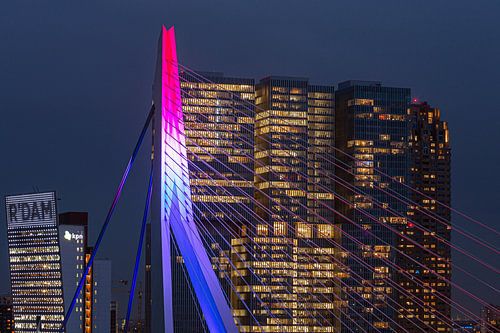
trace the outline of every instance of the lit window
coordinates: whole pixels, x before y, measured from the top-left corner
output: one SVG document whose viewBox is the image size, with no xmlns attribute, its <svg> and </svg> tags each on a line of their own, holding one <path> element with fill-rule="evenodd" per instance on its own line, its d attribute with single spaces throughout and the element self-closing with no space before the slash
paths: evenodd
<svg viewBox="0 0 500 333">
<path fill-rule="evenodd" d="M 299 238 L 312 238 L 312 226 L 309 224 L 301 222 L 297 222 L 296 225 L 296 236 Z"/>
<path fill-rule="evenodd" d="M 317 226 L 317 233 L 318 233 L 317 237 L 320 238 L 333 238 L 334 236 L 334 229 L 333 225 L 327 224 L 320 224 L 318 225 Z"/>
<path fill-rule="evenodd" d="M 268 227 L 267 225 L 259 224 L 257 226 L 257 234 L 260 236 L 264 236 L 268 235 Z"/>
<path fill-rule="evenodd" d="M 287 227 L 286 222 L 274 222 L 274 234 L 277 236 L 286 236 L 287 234 Z"/>
</svg>

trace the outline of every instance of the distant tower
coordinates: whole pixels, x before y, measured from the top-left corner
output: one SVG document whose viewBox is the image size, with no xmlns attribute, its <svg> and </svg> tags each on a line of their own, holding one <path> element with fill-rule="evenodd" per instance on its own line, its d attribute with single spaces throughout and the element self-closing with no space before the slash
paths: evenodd
<svg viewBox="0 0 500 333">
<path fill-rule="evenodd" d="M 116 301 L 111 301 L 110 306 L 110 333 L 118 333 L 118 318 L 117 320 L 118 314 L 118 305 Z"/>
<path fill-rule="evenodd" d="M 145 293 L 144 297 L 145 301 L 145 312 L 144 333 L 152 333 L 151 328 L 151 308 L 152 304 L 151 285 L 151 224 L 148 223 L 146 226 L 145 257 Z"/>
<path fill-rule="evenodd" d="M 139 284 L 137 290 L 137 321 L 136 326 L 137 332 L 142 333 L 143 331 L 144 324 L 142 316 L 143 293 L 142 286 L 142 282 L 139 282 Z"/>
<path fill-rule="evenodd" d="M 451 285 L 445 281 L 441 277 L 451 280 L 451 248 L 435 237 L 451 242 L 451 212 L 449 208 L 436 203 L 436 200 L 448 206 L 451 206 L 451 149 L 448 126 L 447 122 L 443 121 L 440 116 L 440 110 L 431 106 L 425 102 L 413 102 L 409 108 L 412 125 L 411 135 L 409 144 L 411 149 L 412 163 L 411 169 L 412 173 L 411 186 L 424 195 L 413 191 L 411 199 L 423 209 L 413 210 L 409 212 L 411 220 L 430 232 L 426 232 L 409 224 L 403 232 L 407 237 L 421 244 L 427 249 L 432 249 L 433 254 L 420 248 L 401 238 L 398 246 L 408 257 L 420 259 L 429 269 L 425 269 L 404 257 L 398 260 L 398 264 L 411 278 L 400 276 L 397 281 L 408 293 L 399 295 L 400 312 L 407 315 L 397 317 L 399 322 L 404 329 L 411 333 L 420 332 L 423 322 L 434 330 L 441 332 L 450 332 L 449 323 L 451 319 L 451 305 L 442 298 L 451 299 Z M 421 287 L 414 279 L 424 280 L 427 286 Z M 436 221 L 432 216 L 439 216 L 440 222 Z M 440 278 L 430 272 L 439 272 Z M 416 303 L 414 296 L 420 301 Z"/>
</svg>

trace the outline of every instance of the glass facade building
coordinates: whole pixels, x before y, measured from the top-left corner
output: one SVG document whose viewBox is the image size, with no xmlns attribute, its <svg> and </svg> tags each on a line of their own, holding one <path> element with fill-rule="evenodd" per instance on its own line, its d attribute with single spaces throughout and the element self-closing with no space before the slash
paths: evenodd
<svg viewBox="0 0 500 333">
<path fill-rule="evenodd" d="M 410 89 L 403 88 L 383 87 L 380 82 L 354 81 L 340 83 L 336 95 L 336 148 L 356 158 L 339 153 L 335 173 L 342 180 L 336 183 L 336 192 L 340 197 L 336 202 L 336 207 L 343 216 L 339 214 L 336 219 L 343 232 L 341 244 L 349 253 L 346 263 L 349 269 L 344 296 L 347 306 L 343 314 L 342 331 L 347 332 L 371 331 L 375 328 L 381 333 L 399 331 L 392 322 L 396 319 L 397 295 L 391 282 L 396 275 L 393 263 L 396 258 L 397 235 L 385 226 L 401 231 L 407 227 L 407 206 L 390 196 L 386 190 L 394 191 L 408 198 L 408 190 L 403 186 L 376 172 L 375 168 L 392 178 L 407 184 L 411 181 L 410 167 L 411 163 L 408 145 L 410 130 L 410 121 L 408 110 L 411 100 Z M 341 198 L 348 200 L 352 204 L 346 204 Z"/>
<path fill-rule="evenodd" d="M 185 72 L 180 72 L 189 174 L 191 188 L 194 218 L 204 239 L 205 246 L 225 293 L 229 299 L 231 292 L 230 276 L 231 268 L 229 261 L 231 239 L 238 236 L 243 226 L 250 222 L 253 206 L 250 199 L 253 195 L 253 155 L 254 89 L 254 79 L 226 77 L 221 73 L 200 73 L 209 81 L 200 82 L 196 74 Z M 174 328 L 176 332 L 184 332 L 203 331 L 205 324 L 201 318 L 199 307 L 189 284 L 182 257 L 178 253 L 175 243 L 173 243 L 172 255 L 172 266 L 174 317 Z"/>
<path fill-rule="evenodd" d="M 334 136 L 334 87 L 309 85 L 307 78 L 269 77 L 261 80 L 256 86 L 255 145 L 255 223 L 243 238 L 233 240 L 234 250 L 233 259 L 239 267 L 251 267 L 253 274 L 243 269 L 239 271 L 243 278 L 233 273 L 233 279 L 240 294 L 247 301 L 248 308 L 233 298 L 234 315 L 240 323 L 240 332 L 333 332 L 338 322 L 335 318 L 335 295 L 338 291 L 336 284 L 337 266 L 332 258 L 335 254 L 333 228 L 327 222 L 333 222 L 333 214 L 319 203 L 325 203 L 331 206 L 333 202 L 333 183 L 327 176 L 333 169 L 327 166 L 325 173 L 319 173 L 318 167 L 325 164 L 322 157 L 332 152 Z M 324 219 L 319 219 L 314 213 L 320 214 Z"/>
<path fill-rule="evenodd" d="M 42 332 L 59 332 L 64 316 L 64 307 L 61 262 L 55 192 L 47 192 L 30 194 L 7 196 L 6 201 L 7 229 L 13 312 L 15 326 L 15 331 L 19 333 L 36 332 L 37 318 L 40 319 Z"/>
</svg>

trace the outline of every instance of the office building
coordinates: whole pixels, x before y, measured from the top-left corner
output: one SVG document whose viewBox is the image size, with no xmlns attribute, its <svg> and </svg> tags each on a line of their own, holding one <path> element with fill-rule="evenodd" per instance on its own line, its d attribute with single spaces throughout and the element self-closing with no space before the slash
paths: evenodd
<svg viewBox="0 0 500 333">
<path fill-rule="evenodd" d="M 403 231 L 405 238 L 399 238 L 398 248 L 404 252 L 405 256 L 401 256 L 396 260 L 403 273 L 397 276 L 398 284 L 406 291 L 399 294 L 399 306 L 398 323 L 409 332 L 419 332 L 422 326 L 441 332 L 450 332 L 451 312 L 451 305 L 441 298 L 451 299 L 451 285 L 446 280 L 451 281 L 451 219 L 450 204 L 451 150 L 448 126 L 440 117 L 440 110 L 424 102 L 413 101 L 409 109 L 411 125 L 410 147 L 411 161 L 411 186 L 417 190 L 410 194 L 414 205 L 408 213 L 411 221 Z M 418 262 L 426 266 L 425 268 L 407 258 L 418 258 Z M 424 249 L 415 245 L 411 240 L 420 244 Z M 440 277 L 436 276 L 433 272 L 437 273 Z"/>
<path fill-rule="evenodd" d="M 334 87 L 310 85 L 306 78 L 270 77 L 261 80 L 256 86 L 255 145 L 255 210 L 257 217 L 254 224 L 248 227 L 242 238 L 233 240 L 234 249 L 232 257 L 238 267 L 252 267 L 253 273 L 240 270 L 243 276 L 233 275 L 233 280 L 241 297 L 249 302 L 249 310 L 234 295 L 232 304 L 242 332 L 262 331 L 267 332 L 331 332 L 340 324 L 336 318 L 338 287 L 336 283 L 338 268 L 334 260 L 335 252 L 333 227 L 329 224 L 333 221 L 333 213 L 324 206 L 333 206 L 333 183 L 329 177 L 333 170 L 331 166 L 326 167 L 324 173 L 320 173 L 318 168 L 327 164 L 324 158 L 329 154 L 333 154 L 334 127 Z"/>
<path fill-rule="evenodd" d="M 196 74 L 185 72 L 180 73 L 186 136 L 186 143 L 194 216 L 200 232 L 205 238 L 208 254 L 226 295 L 230 295 L 230 272 L 229 259 L 231 238 L 240 233 L 241 228 L 251 217 L 253 208 L 249 197 L 253 196 L 253 157 L 254 79 L 226 77 L 221 73 L 202 73 L 209 81 L 200 82 Z M 183 261 L 174 243 L 172 250 L 172 268 L 174 313 L 174 328 L 176 332 L 203 331 L 204 323 L 199 314 L 198 306 L 188 282 Z M 148 309 L 146 304 L 146 318 L 148 318 Z"/>
<path fill-rule="evenodd" d="M 61 256 L 62 277 L 65 312 L 66 313 L 70 306 L 75 292 L 84 270 L 85 266 L 85 251 L 87 244 L 88 212 L 68 212 L 59 215 L 59 236 Z M 72 314 L 66 324 L 66 332 L 83 332 L 84 309 L 83 294 L 82 292 L 77 299 Z"/>
<path fill-rule="evenodd" d="M 12 296 L 0 296 L 0 332 L 5 333 L 14 333 L 13 308 L 12 305 Z"/>
<path fill-rule="evenodd" d="M 31 194 L 6 196 L 7 231 L 9 254 L 11 288 L 13 299 L 12 305 L 16 333 L 35 332 L 36 328 L 37 316 L 41 318 L 41 328 L 43 332 L 59 332 L 64 316 L 64 307 L 60 250 L 55 192 L 44 192 Z"/>
<path fill-rule="evenodd" d="M 410 89 L 386 87 L 379 82 L 363 81 L 348 81 L 339 84 L 339 88 L 336 93 L 335 133 L 336 147 L 355 158 L 339 153 L 335 174 L 345 182 L 339 181 L 336 185 L 336 192 L 339 196 L 335 206 L 342 215 L 338 214 L 336 220 L 343 232 L 341 244 L 349 253 L 346 263 L 349 268 L 349 276 L 345 280 L 347 287 L 343 296 L 348 306 L 343 314 L 342 331 L 346 332 L 371 331 L 374 327 L 380 333 L 399 331 L 392 322 L 396 319 L 397 295 L 390 281 L 395 275 L 394 267 L 392 263 L 395 259 L 396 233 L 389 230 L 386 226 L 402 231 L 407 227 L 407 206 L 388 195 L 387 188 L 408 197 L 408 190 L 402 185 L 380 174 L 375 168 L 394 179 L 407 184 L 411 181 L 410 166 L 411 160 L 408 151 L 408 139 L 410 131 L 410 121 L 408 111 L 411 99 Z M 353 205 L 347 204 L 340 199 L 349 200 Z"/>
</svg>

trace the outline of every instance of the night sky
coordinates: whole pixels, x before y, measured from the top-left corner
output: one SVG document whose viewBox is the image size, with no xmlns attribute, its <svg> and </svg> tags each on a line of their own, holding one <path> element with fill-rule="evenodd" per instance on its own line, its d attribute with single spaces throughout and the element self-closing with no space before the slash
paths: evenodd
<svg viewBox="0 0 500 333">
<path fill-rule="evenodd" d="M 176 26 L 179 62 L 193 69 L 224 72 L 228 75 L 260 78 L 270 75 L 309 77 L 312 83 L 333 84 L 350 79 L 381 80 L 384 84 L 412 88 L 413 96 L 441 108 L 443 118 L 450 123 L 452 144 L 453 206 L 489 225 L 498 228 L 500 143 L 500 1 L 336 1 L 132 1 L 118 0 L 82 1 L 16 1 L 1 1 L 0 11 L 0 195 L 29 192 L 34 190 L 57 190 L 59 211 L 89 211 L 91 242 L 95 240 L 133 146 L 149 110 L 157 41 L 162 24 Z M 101 248 L 101 256 L 113 259 L 114 279 L 130 279 L 147 184 L 149 142 L 146 143 Z M 0 222 L 0 294 L 9 292 L 8 269 L 5 222 Z M 498 303 L 498 295 L 457 271 L 454 280 L 487 301 Z M 498 277 L 458 255 L 453 260 L 497 288 L 500 284 Z M 454 234 L 454 241 L 489 263 L 498 264 L 498 258 Z M 454 222 L 499 247 L 498 239 L 463 219 L 455 218 Z M 456 299 L 477 311 L 477 304 L 466 300 L 460 293 L 455 293 Z M 127 294 L 125 289 L 115 289 L 116 298 Z M 0 220 L 5 221 L 5 212 L 1 208 Z"/>
</svg>

